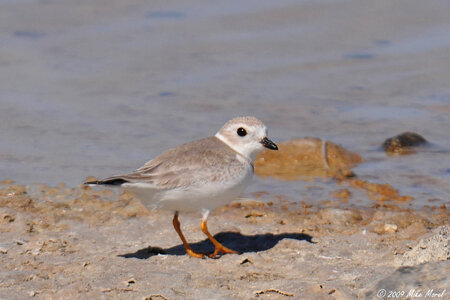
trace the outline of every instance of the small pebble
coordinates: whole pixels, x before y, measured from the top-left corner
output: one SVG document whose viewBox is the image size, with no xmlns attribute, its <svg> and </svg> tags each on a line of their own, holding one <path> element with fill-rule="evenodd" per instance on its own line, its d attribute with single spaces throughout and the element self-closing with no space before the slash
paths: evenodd
<svg viewBox="0 0 450 300">
<path fill-rule="evenodd" d="M 10 248 L 11 246 L 10 244 L 2 243 L 0 245 L 0 253 L 6 254 Z"/>
<path fill-rule="evenodd" d="M 412 147 L 415 147 L 423 145 L 427 143 L 426 139 L 420 135 L 416 133 L 412 132 L 405 132 L 394 137 L 386 139 L 382 146 L 382 147 L 386 152 L 391 153 L 403 154 L 412 153 L 408 150 Z"/>
<path fill-rule="evenodd" d="M 398 228 L 397 225 L 393 224 L 385 224 L 384 227 L 384 231 L 389 233 L 393 233 L 397 231 Z"/>
<path fill-rule="evenodd" d="M 125 281 L 125 285 L 128 287 L 132 286 L 131 285 L 136 283 L 136 280 L 133 278 L 130 279 Z"/>
</svg>

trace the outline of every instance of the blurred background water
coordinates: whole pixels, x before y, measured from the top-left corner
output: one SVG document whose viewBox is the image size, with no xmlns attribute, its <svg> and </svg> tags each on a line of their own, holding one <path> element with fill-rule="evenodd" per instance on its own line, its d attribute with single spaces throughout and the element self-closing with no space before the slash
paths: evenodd
<svg viewBox="0 0 450 300">
<path fill-rule="evenodd" d="M 236 116 L 255 115 L 267 124 L 271 139 L 279 141 L 296 137 L 313 136 L 332 141 L 363 156 L 368 161 L 354 170 L 361 178 L 390 185 L 415 198 L 413 206 L 423 206 L 431 199 L 437 199 L 437 204 L 449 201 L 450 186 L 450 2 L 406 0 L 392 1 L 284 1 L 122 1 L 0 0 L 0 179 L 10 178 L 21 184 L 44 183 L 52 185 L 63 182 L 71 186 L 79 185 L 89 174 L 100 177 L 131 171 L 169 147 L 215 133 L 226 121 Z M 265 191 L 295 200 L 313 199 L 328 194 L 330 182 L 285 182 L 256 178 L 246 193 Z M 378 149 L 383 140 L 407 130 L 421 134 L 438 149 L 400 157 L 388 157 Z"/>
</svg>

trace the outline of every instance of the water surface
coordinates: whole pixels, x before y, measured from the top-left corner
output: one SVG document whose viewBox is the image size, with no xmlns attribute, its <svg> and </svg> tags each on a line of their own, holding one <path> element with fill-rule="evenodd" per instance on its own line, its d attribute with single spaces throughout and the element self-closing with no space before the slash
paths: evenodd
<svg viewBox="0 0 450 300">
<path fill-rule="evenodd" d="M 255 115 L 269 126 L 271 139 L 280 141 L 295 137 L 314 136 L 330 140 L 362 155 L 368 162 L 354 170 L 362 179 L 389 183 L 403 193 L 415 197 L 413 205 L 422 206 L 437 198 L 439 203 L 448 201 L 450 190 L 450 140 L 450 88 L 449 81 L 450 59 L 450 3 L 446 1 L 254 1 L 215 2 L 205 1 L 56 1 L 23 1 L 0 1 L 0 178 L 10 178 L 21 184 L 44 183 L 53 185 L 62 182 L 74 186 L 80 184 L 87 175 L 106 176 L 130 171 L 168 148 L 187 141 L 214 134 L 227 120 L 239 115 Z M 328 197 L 329 191 L 337 186 L 332 182 L 280 182 L 267 179 L 255 179 L 245 195 L 264 190 L 297 201 Z M 407 130 L 417 132 L 444 151 L 426 151 L 404 157 L 388 157 L 377 149 L 385 139 Z"/>
</svg>

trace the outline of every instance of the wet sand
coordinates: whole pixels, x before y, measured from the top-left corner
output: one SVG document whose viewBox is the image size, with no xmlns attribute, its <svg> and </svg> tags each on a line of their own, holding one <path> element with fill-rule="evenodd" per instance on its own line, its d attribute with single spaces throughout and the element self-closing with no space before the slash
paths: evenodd
<svg viewBox="0 0 450 300">
<path fill-rule="evenodd" d="M 395 209 L 378 205 L 363 209 L 343 207 L 341 201 L 330 201 L 322 205 L 312 206 L 280 199 L 268 203 L 250 199 L 241 199 L 213 212 L 209 220 L 209 228 L 223 244 L 241 253 L 237 255 L 228 254 L 214 259 L 198 259 L 187 256 L 171 224 L 172 214 L 164 211 L 149 211 L 127 193 L 119 194 L 109 190 L 80 187 L 73 188 L 40 186 L 33 191 L 19 185 L 4 185 L 0 192 L 0 298 L 5 299 L 89 299 L 314 299 L 376 299 L 376 293 L 381 289 L 397 291 L 415 289 L 441 291 L 449 288 L 449 210 L 444 207 L 423 210 Z M 183 230 L 194 250 L 207 253 L 214 249 L 200 230 L 200 214 L 182 214 L 180 218 Z"/>
</svg>

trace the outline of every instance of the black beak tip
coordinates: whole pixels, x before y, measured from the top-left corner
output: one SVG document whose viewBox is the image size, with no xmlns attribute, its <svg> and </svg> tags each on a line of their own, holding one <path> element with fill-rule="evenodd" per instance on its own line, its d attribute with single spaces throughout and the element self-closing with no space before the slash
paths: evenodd
<svg viewBox="0 0 450 300">
<path fill-rule="evenodd" d="M 266 137 L 261 141 L 261 143 L 262 145 L 267 148 L 273 150 L 278 150 L 278 146 L 273 142 Z"/>
</svg>

